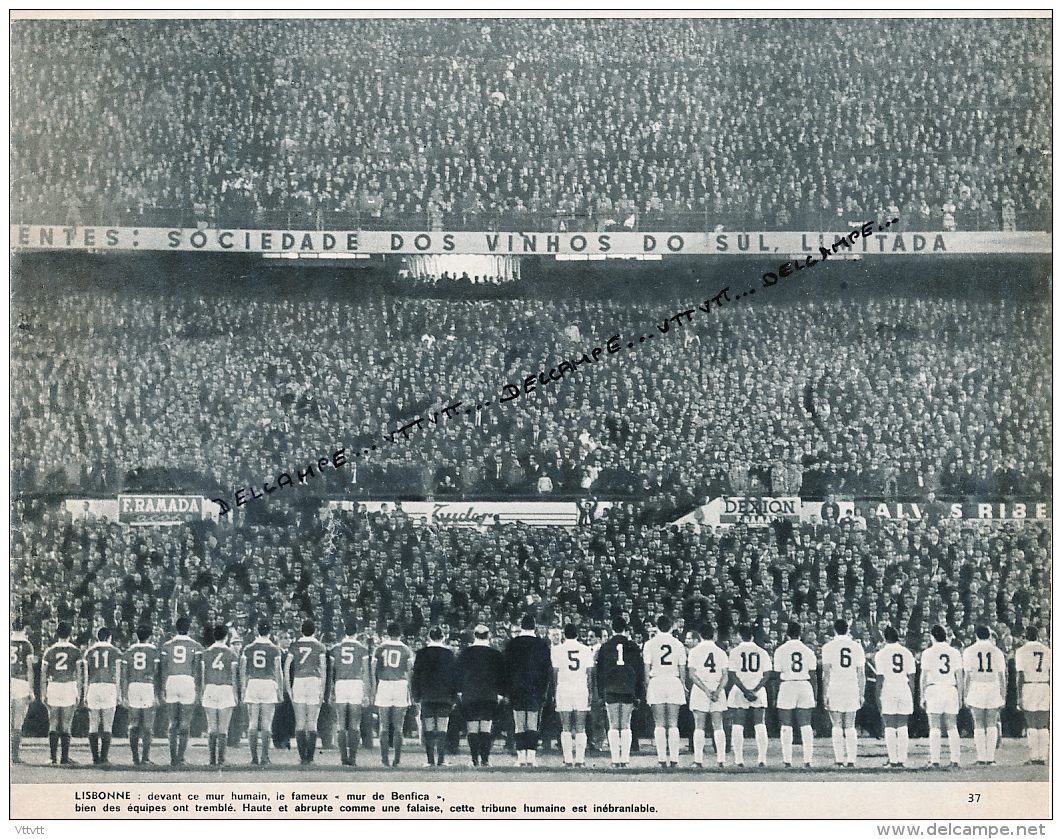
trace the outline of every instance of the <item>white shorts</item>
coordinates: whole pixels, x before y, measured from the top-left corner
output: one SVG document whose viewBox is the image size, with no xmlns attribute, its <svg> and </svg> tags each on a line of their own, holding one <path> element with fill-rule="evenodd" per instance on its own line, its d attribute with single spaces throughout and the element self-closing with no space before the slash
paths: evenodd
<svg viewBox="0 0 1062 839">
<path fill-rule="evenodd" d="M 410 704 L 408 680 L 385 680 L 378 682 L 375 699 L 375 707 L 406 707 Z"/>
<path fill-rule="evenodd" d="M 757 693 L 754 701 L 749 701 L 739 687 L 736 684 L 731 690 L 728 697 L 728 708 L 733 709 L 767 708 L 767 695 L 765 687 L 761 687 Z"/>
<path fill-rule="evenodd" d="M 93 683 L 88 685 L 86 697 L 86 705 L 91 710 L 105 710 L 117 708 L 117 686 L 113 683 Z"/>
<path fill-rule="evenodd" d="M 959 711 L 958 691 L 954 685 L 942 684 L 928 684 L 924 695 L 927 714 L 941 715 L 939 714 L 957 715 Z"/>
<path fill-rule="evenodd" d="M 1004 703 L 1000 694 L 998 681 L 990 682 L 973 682 L 966 698 L 966 704 L 969 708 L 986 709 L 996 709 L 1002 707 Z"/>
<path fill-rule="evenodd" d="M 719 698 L 713 702 L 709 695 L 696 685 L 692 685 L 690 693 L 689 706 L 691 711 L 708 713 L 713 712 L 724 712 L 728 709 L 727 696 L 725 690 L 719 691 Z"/>
<path fill-rule="evenodd" d="M 204 708 L 219 709 L 226 709 L 235 707 L 236 703 L 232 685 L 225 685 L 207 684 L 204 688 L 201 704 Z"/>
<path fill-rule="evenodd" d="M 77 682 L 49 682 L 47 686 L 46 699 L 46 704 L 51 707 L 68 707 L 77 705 L 79 695 Z"/>
<path fill-rule="evenodd" d="M 15 701 L 26 700 L 30 698 L 31 694 L 30 684 L 27 680 L 17 679 L 12 679 L 10 687 L 10 700 Z"/>
<path fill-rule="evenodd" d="M 556 694 L 556 709 L 558 713 L 581 712 L 589 712 L 590 706 L 588 689 L 584 684 L 575 686 L 558 686 Z"/>
<path fill-rule="evenodd" d="M 127 700 L 130 708 L 139 709 L 152 708 L 156 705 L 155 689 L 153 684 L 145 682 L 130 682 L 127 689 Z"/>
<path fill-rule="evenodd" d="M 906 683 L 891 687 L 883 686 L 881 697 L 881 707 L 880 711 L 882 715 L 890 715 L 907 716 L 913 714 L 913 698 L 909 687 Z"/>
<path fill-rule="evenodd" d="M 170 675 L 165 682 L 164 697 L 167 704 L 195 705 L 196 695 L 195 679 L 190 675 Z"/>
<path fill-rule="evenodd" d="M 647 703 L 651 705 L 660 705 L 667 704 L 682 705 L 686 703 L 686 695 L 684 687 L 678 678 L 674 676 L 657 676 L 649 680 L 646 698 Z"/>
<path fill-rule="evenodd" d="M 1022 690 L 1022 710 L 1031 712 L 1050 711 L 1050 686 L 1048 682 L 1024 683 Z"/>
<path fill-rule="evenodd" d="M 365 692 L 365 685 L 364 680 L 351 680 L 345 679 L 335 681 L 335 702 L 338 704 L 361 705 L 363 703 Z"/>
<path fill-rule="evenodd" d="M 841 684 L 831 684 L 826 697 L 826 707 L 828 711 L 849 713 L 853 713 L 859 710 L 861 705 L 857 683 L 843 683 Z"/>
<path fill-rule="evenodd" d="M 250 679 L 247 683 L 244 698 L 245 703 L 252 704 L 276 704 L 278 701 L 278 689 L 277 682 L 273 679 Z"/>
<path fill-rule="evenodd" d="M 810 680 L 781 681 L 777 697 L 777 706 L 778 710 L 813 709 L 815 705 L 814 694 Z"/>
<path fill-rule="evenodd" d="M 305 704 L 312 705 L 321 703 L 322 695 L 322 683 L 320 677 L 314 676 L 308 677 L 298 677 L 293 679 L 292 688 L 292 702 L 296 704 Z"/>
</svg>

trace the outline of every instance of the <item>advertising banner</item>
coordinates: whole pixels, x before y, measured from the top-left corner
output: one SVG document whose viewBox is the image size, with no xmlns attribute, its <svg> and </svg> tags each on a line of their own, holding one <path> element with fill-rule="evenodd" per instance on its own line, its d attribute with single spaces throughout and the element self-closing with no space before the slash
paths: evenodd
<svg viewBox="0 0 1062 839">
<path fill-rule="evenodd" d="M 1027 499 L 1004 501 L 937 502 L 931 506 L 923 502 L 901 502 L 879 499 L 860 499 L 855 502 L 856 510 L 869 521 L 874 518 L 915 520 L 948 518 L 953 519 L 997 520 L 1016 521 L 1031 519 L 1046 520 L 1051 518 L 1051 506 L 1049 502 L 1037 499 Z"/>
<path fill-rule="evenodd" d="M 204 498 L 200 496 L 170 495 L 118 495 L 118 523 L 139 526 L 179 525 L 186 522 L 211 517 L 204 514 Z"/>
<path fill-rule="evenodd" d="M 334 501 L 329 504 L 334 509 L 350 511 L 363 504 L 369 513 L 384 512 L 394 513 L 400 506 L 402 512 L 414 519 L 426 519 L 430 524 L 445 526 L 485 527 L 494 524 L 496 519 L 503 524 L 519 522 L 532 526 L 575 526 L 579 524 L 581 515 L 583 524 L 590 524 L 612 505 L 610 501 L 585 504 L 582 514 L 576 502 L 488 502 L 472 501 L 454 502 Z"/>
</svg>

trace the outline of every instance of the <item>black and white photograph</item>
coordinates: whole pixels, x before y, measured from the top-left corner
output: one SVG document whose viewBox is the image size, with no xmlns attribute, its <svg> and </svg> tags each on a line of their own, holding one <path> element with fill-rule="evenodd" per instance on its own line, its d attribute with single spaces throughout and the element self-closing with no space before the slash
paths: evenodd
<svg viewBox="0 0 1062 839">
<path fill-rule="evenodd" d="M 1010 836 L 1041 835 L 1051 815 L 1053 160 L 1052 12 L 513 12 L 11 13 L 9 115 L 10 817 L 30 832 L 52 820 L 178 821 L 221 836 L 231 820 L 542 819 L 816 820 L 826 836 L 916 822 L 948 837 L 999 818 Z"/>
</svg>

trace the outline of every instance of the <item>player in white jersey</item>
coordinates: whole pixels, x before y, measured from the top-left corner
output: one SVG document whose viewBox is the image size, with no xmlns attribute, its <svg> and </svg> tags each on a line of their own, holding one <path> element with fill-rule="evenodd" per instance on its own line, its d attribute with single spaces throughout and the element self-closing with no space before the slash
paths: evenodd
<svg viewBox="0 0 1062 839">
<path fill-rule="evenodd" d="M 577 640 L 578 630 L 573 624 L 564 626 L 564 641 L 550 649 L 556 688 L 556 710 L 560 717 L 562 726 L 561 741 L 564 766 L 585 766 L 585 755 L 587 740 L 585 728 L 587 714 L 590 708 L 589 692 L 590 678 L 594 664 L 594 655 L 591 649 Z"/>
<path fill-rule="evenodd" d="M 1034 626 L 1026 629 L 1026 643 L 1017 652 L 1015 658 L 1017 677 L 1018 706 L 1023 710 L 1026 722 L 1030 756 L 1029 763 L 1046 765 L 1049 751 L 1049 729 L 1051 656 L 1049 648 L 1038 640 L 1038 632 Z"/>
<path fill-rule="evenodd" d="M 728 683 L 728 657 L 725 651 L 714 642 L 715 629 L 709 624 L 705 624 L 700 632 L 691 629 L 686 636 L 686 644 L 688 648 L 688 670 L 691 683 L 689 706 L 695 721 L 693 740 L 694 766 L 703 766 L 703 755 L 706 738 L 707 722 L 711 720 L 718 765 L 722 766 L 725 762 L 726 750 L 726 739 L 724 727 L 724 714 L 727 709 L 726 687 Z"/>
<path fill-rule="evenodd" d="M 825 644 L 822 650 L 823 678 L 823 690 L 826 707 L 830 714 L 832 726 L 832 742 L 836 765 L 843 765 L 846 754 L 848 766 L 854 767 L 857 753 L 856 713 L 862 705 L 865 697 L 865 655 L 862 645 L 848 634 L 848 622 L 839 618 L 834 625 L 835 637 Z"/>
<path fill-rule="evenodd" d="M 963 658 L 966 703 L 972 713 L 974 724 L 974 739 L 979 765 L 990 765 L 995 763 L 996 731 L 999 709 L 1003 706 L 1006 693 L 1006 661 L 1002 651 L 991 642 L 989 627 L 981 626 L 976 629 L 976 641 L 964 651 Z"/>
<path fill-rule="evenodd" d="M 728 667 L 730 687 L 728 706 L 731 712 L 731 731 L 735 765 L 744 766 L 743 750 L 744 728 L 748 718 L 752 716 L 758 753 L 758 766 L 765 766 L 768 743 L 765 712 L 767 706 L 766 683 L 773 669 L 771 656 L 768 652 L 754 643 L 752 628 L 744 624 L 738 629 L 742 642 L 729 653 Z"/>
<path fill-rule="evenodd" d="M 889 767 L 904 767 L 907 761 L 909 737 L 908 722 L 913 710 L 913 690 L 916 668 L 913 654 L 899 643 L 899 638 L 895 629 L 890 626 L 884 629 L 885 645 L 877 653 L 874 660 L 877 674 L 877 696 L 884 725 L 884 731 Z"/>
<path fill-rule="evenodd" d="M 811 716 L 816 703 L 817 659 L 815 653 L 801 641 L 801 626 L 795 622 L 790 622 L 787 629 L 788 640 L 774 652 L 774 670 L 779 673 L 780 684 L 776 702 L 780 721 L 780 733 L 784 766 L 791 767 L 793 758 L 794 716 L 800 728 L 805 769 L 811 767 L 814 749 L 814 737 Z"/>
<path fill-rule="evenodd" d="M 931 766 L 939 766 L 941 753 L 941 728 L 946 728 L 952 767 L 960 765 L 961 742 L 957 726 L 957 715 L 962 703 L 962 692 L 964 685 L 962 674 L 962 655 L 958 650 L 947 644 L 947 633 L 941 625 L 935 625 L 930 632 L 934 642 L 921 654 L 921 703 L 928 715 L 930 726 L 929 749 Z"/>
<path fill-rule="evenodd" d="M 679 738 L 678 719 L 679 709 L 687 700 L 685 687 L 686 651 L 682 643 L 670 632 L 672 624 L 669 617 L 661 615 L 657 622 L 658 634 L 645 643 L 643 653 L 647 691 L 646 698 L 653 711 L 655 727 L 654 733 L 659 766 L 666 767 L 670 756 L 670 766 L 676 766 L 680 743 Z"/>
</svg>

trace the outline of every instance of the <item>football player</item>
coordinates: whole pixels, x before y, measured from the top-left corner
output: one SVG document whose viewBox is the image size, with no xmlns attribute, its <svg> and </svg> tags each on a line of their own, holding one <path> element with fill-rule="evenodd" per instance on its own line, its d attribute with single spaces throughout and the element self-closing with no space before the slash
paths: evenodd
<svg viewBox="0 0 1062 839">
<path fill-rule="evenodd" d="M 608 738 L 613 768 L 623 768 L 628 767 L 632 742 L 631 717 L 635 705 L 643 695 L 644 685 L 643 679 L 644 671 L 641 650 L 627 635 L 628 625 L 625 617 L 617 616 L 612 619 L 612 637 L 600 646 L 595 661 L 595 668 L 597 688 L 605 705 L 609 724 Z"/>
<path fill-rule="evenodd" d="M 728 707 L 731 713 L 731 736 L 736 766 L 744 766 L 743 750 L 744 728 L 750 716 L 753 722 L 758 754 L 758 766 L 766 766 L 768 742 L 765 714 L 767 705 L 766 683 L 773 669 L 770 654 L 753 642 L 753 629 L 747 624 L 737 628 L 742 641 L 729 653 L 728 668 L 731 687 L 728 697 Z"/>
<path fill-rule="evenodd" d="M 587 714 L 590 708 L 589 699 L 589 686 L 595 659 L 590 648 L 577 640 L 578 630 L 573 624 L 567 624 L 564 629 L 564 641 L 552 648 L 551 655 L 556 684 L 556 709 L 560 717 L 562 726 L 561 741 L 564 766 L 585 766 L 585 755 L 587 740 L 585 728 Z"/>
<path fill-rule="evenodd" d="M 164 688 L 164 700 L 167 704 L 169 716 L 169 728 L 170 766 L 184 765 L 190 725 L 202 686 L 202 658 L 203 646 L 188 635 L 190 620 L 186 617 L 179 617 L 176 622 L 176 635 L 162 645 L 160 652 L 160 667 Z"/>
<path fill-rule="evenodd" d="M 249 727 L 248 736 L 252 765 L 266 765 L 270 763 L 268 755 L 274 713 L 283 689 L 284 680 L 281 667 L 282 654 L 280 648 L 269 639 L 271 626 L 268 620 L 259 620 L 256 639 L 243 648 L 240 659 L 240 674 L 241 694 L 248 710 Z M 262 753 L 259 759 L 259 747 Z"/>
<path fill-rule="evenodd" d="M 306 619 L 301 626 L 302 636 L 290 644 L 285 664 L 285 683 L 294 709 L 296 737 L 300 758 L 300 765 L 310 765 L 313 761 L 317 737 L 316 725 L 324 695 L 327 651 L 324 645 L 314 636 L 316 629 L 314 621 Z"/>
<path fill-rule="evenodd" d="M 89 713 L 89 741 L 93 764 L 107 765 L 114 718 L 118 701 L 121 651 L 110 642 L 110 630 L 105 626 L 97 631 L 97 641 L 85 651 L 82 667 L 84 686 L 83 693 Z"/>
<path fill-rule="evenodd" d="M 492 720 L 505 687 L 505 661 L 502 653 L 490 645 L 490 632 L 487 626 L 480 624 L 473 629 L 474 640 L 472 645 L 462 650 L 458 658 L 458 670 L 459 698 L 467 724 L 467 736 L 473 766 L 490 766 L 489 759 L 492 744 Z"/>
<path fill-rule="evenodd" d="M 691 683 L 689 705 L 695 721 L 693 740 L 694 765 L 702 768 L 708 721 L 711 720 L 717 763 L 721 766 L 725 763 L 726 749 L 726 739 L 724 725 L 724 714 L 727 709 L 728 655 L 714 642 L 715 632 L 711 624 L 704 624 L 700 632 L 692 630 L 687 633 L 686 642 L 688 649 L 688 670 Z"/>
<path fill-rule="evenodd" d="M 380 725 L 380 746 L 381 760 L 384 766 L 398 766 L 401 759 L 404 723 L 411 700 L 409 687 L 413 658 L 412 650 L 401 640 L 401 631 L 398 623 L 390 623 L 383 633 L 381 642 L 374 651 L 371 664 L 371 674 L 376 707 Z M 388 760 L 389 741 L 393 741 L 394 750 L 393 763 Z"/>
<path fill-rule="evenodd" d="M 884 726 L 884 733 L 889 766 L 905 767 L 907 761 L 908 749 L 908 720 L 913 711 L 913 689 L 916 670 L 913 654 L 899 643 L 899 635 L 893 627 L 887 626 L 884 631 L 885 645 L 877 653 L 874 660 L 877 677 L 876 691 Z"/>
<path fill-rule="evenodd" d="M 446 738 L 450 714 L 457 694 L 458 678 L 456 656 L 445 642 L 442 628 L 434 625 L 429 631 L 429 644 L 416 653 L 412 671 L 411 688 L 413 701 L 420 702 L 424 744 L 428 766 L 443 766 L 445 762 Z"/>
<path fill-rule="evenodd" d="M 356 638 L 358 627 L 355 617 L 347 617 L 344 623 L 344 637 L 330 651 L 332 681 L 331 698 L 338 717 L 338 728 L 337 737 L 342 765 L 355 766 L 359 742 L 363 707 L 368 704 L 369 698 L 366 682 L 369 677 L 369 649 Z"/>
<path fill-rule="evenodd" d="M 1028 627 L 1025 634 L 1026 642 L 1016 653 L 1017 691 L 1018 706 L 1023 710 L 1026 720 L 1030 757 L 1029 763 L 1046 765 L 1049 752 L 1049 730 L 1051 657 L 1049 648 L 1038 640 L 1038 630 L 1034 627 Z"/>
<path fill-rule="evenodd" d="M 966 703 L 972 713 L 974 724 L 974 739 L 978 765 L 991 765 L 995 763 L 996 730 L 999 708 L 1003 706 L 1006 693 L 1006 661 L 1002 653 L 990 640 L 990 629 L 986 626 L 978 626 L 975 632 L 977 640 L 963 652 L 963 665 Z"/>
<path fill-rule="evenodd" d="M 134 766 L 151 765 L 150 756 L 157 697 L 160 658 L 158 649 L 149 642 L 152 630 L 147 626 L 139 626 L 136 631 L 137 641 L 123 654 L 120 664 L 121 676 L 120 680 L 122 703 L 129 712 L 128 733 Z"/>
<path fill-rule="evenodd" d="M 507 681 L 506 690 L 514 714 L 515 746 L 517 753 L 517 766 L 537 766 L 538 730 L 539 716 L 551 683 L 552 671 L 550 642 L 536 634 L 536 623 L 532 614 L 525 614 L 521 622 L 521 631 L 507 643 L 505 651 Z"/>
<path fill-rule="evenodd" d="M 76 762 L 69 758 L 70 728 L 74 714 L 82 699 L 78 675 L 81 653 L 78 647 L 70 642 L 71 625 L 64 621 L 59 624 L 56 631 L 57 641 L 43 652 L 41 670 L 41 687 L 49 713 L 49 743 L 51 764 L 57 764 L 57 752 L 61 742 L 61 765 L 72 765 Z"/>
<path fill-rule="evenodd" d="M 206 714 L 207 722 L 210 764 L 220 766 L 225 764 L 225 751 L 232 712 L 236 705 L 236 695 L 238 660 L 236 654 L 227 644 L 228 628 L 222 624 L 213 629 L 213 643 L 203 652 L 204 682 L 202 705 Z"/>
<path fill-rule="evenodd" d="M 930 726 L 929 746 L 930 756 L 930 765 L 939 767 L 941 754 L 941 725 L 946 729 L 952 767 L 960 765 L 961 742 L 957 726 L 957 715 L 962 704 L 962 691 L 965 687 L 962 672 L 962 655 L 958 650 L 947 644 L 947 633 L 941 625 L 935 625 L 931 630 L 932 643 L 922 654 L 920 663 L 921 675 L 921 703 L 928 715 Z"/>
<path fill-rule="evenodd" d="M 12 624 L 11 643 L 10 689 L 11 737 L 11 763 L 16 764 L 22 763 L 19 753 L 22 729 L 30 702 L 34 695 L 32 686 L 35 658 L 33 646 L 23 631 L 21 621 L 16 619 Z"/>
<path fill-rule="evenodd" d="M 780 684 L 776 702 L 780 721 L 780 733 L 784 766 L 791 767 L 793 759 L 794 717 L 800 729 L 803 753 L 803 764 L 806 769 L 811 767 L 814 749 L 814 733 L 811 721 L 811 716 L 816 703 L 817 659 L 815 654 L 801 639 L 801 625 L 791 621 L 787 628 L 788 640 L 776 649 L 774 657 L 774 667 L 780 678 Z"/>
<path fill-rule="evenodd" d="M 647 685 L 646 698 L 653 712 L 655 727 L 654 734 L 659 766 L 676 766 L 680 745 L 678 725 L 678 711 L 687 701 L 685 686 L 686 664 L 686 648 L 671 632 L 671 619 L 661 614 L 656 623 L 659 632 L 644 645 L 643 654 L 646 681 Z"/>
<path fill-rule="evenodd" d="M 823 677 L 823 690 L 826 707 L 831 717 L 832 729 L 832 742 L 836 766 L 843 766 L 846 754 L 848 767 L 854 767 L 857 755 L 857 734 L 855 726 L 855 717 L 865 698 L 865 655 L 862 645 L 848 634 L 848 622 L 839 618 L 834 625 L 835 637 L 824 645 L 822 651 Z"/>
</svg>

